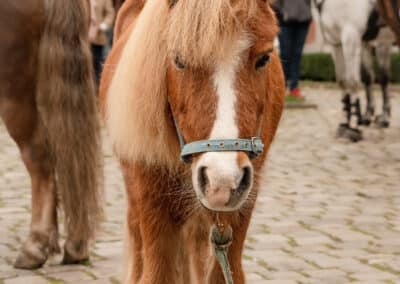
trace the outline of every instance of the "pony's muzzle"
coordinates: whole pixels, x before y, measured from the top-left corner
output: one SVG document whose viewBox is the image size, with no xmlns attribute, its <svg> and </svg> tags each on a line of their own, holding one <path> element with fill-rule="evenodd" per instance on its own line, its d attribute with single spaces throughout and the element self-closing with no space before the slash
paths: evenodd
<svg viewBox="0 0 400 284">
<path fill-rule="evenodd" d="M 207 153 L 203 155 L 194 167 L 193 180 L 195 190 L 198 197 L 203 206 L 211 210 L 221 212 L 234 211 L 240 208 L 247 198 L 253 183 L 253 168 L 248 157 L 245 153 L 229 152 L 227 153 Z"/>
</svg>

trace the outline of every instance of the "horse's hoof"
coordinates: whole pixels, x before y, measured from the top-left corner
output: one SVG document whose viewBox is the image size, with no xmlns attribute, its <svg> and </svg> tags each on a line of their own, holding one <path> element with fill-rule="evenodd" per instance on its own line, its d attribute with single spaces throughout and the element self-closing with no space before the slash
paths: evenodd
<svg viewBox="0 0 400 284">
<path fill-rule="evenodd" d="M 42 234 L 33 232 L 35 233 L 31 233 L 29 237 L 24 244 L 14 264 L 14 268 L 25 269 L 37 269 L 43 266 L 48 259 L 49 251 L 48 241 L 46 236 Z"/>
<path fill-rule="evenodd" d="M 58 240 L 54 241 L 53 241 L 49 243 L 49 255 L 53 255 L 62 253 L 61 252 L 61 249 L 57 241 Z"/>
<path fill-rule="evenodd" d="M 364 126 L 370 126 L 371 122 L 372 123 L 374 115 L 374 109 L 368 108 L 367 109 L 364 114 L 364 115 L 361 116 L 359 121 L 358 124 Z"/>
<path fill-rule="evenodd" d="M 389 128 L 390 124 L 389 120 L 383 115 L 378 115 L 380 116 L 377 116 L 375 120 L 375 124 L 376 124 L 378 128 Z"/>
<path fill-rule="evenodd" d="M 349 140 L 353 142 L 358 142 L 362 140 L 363 138 L 361 130 L 354 128 L 349 127 L 349 125 L 345 124 L 340 124 L 338 129 L 337 132 L 337 137 L 339 138 L 343 138 Z"/>
<path fill-rule="evenodd" d="M 72 256 L 67 252 L 66 253 L 65 251 L 64 256 L 61 262 L 61 265 L 75 265 L 84 264 L 88 263 L 89 259 L 89 257 L 86 257 L 81 259 L 77 259 Z"/>
<path fill-rule="evenodd" d="M 66 265 L 79 264 L 83 264 L 88 262 L 89 258 L 88 246 L 88 242 L 86 241 L 75 241 L 67 240 L 64 246 L 64 256 L 62 261 L 61 264 Z"/>
<path fill-rule="evenodd" d="M 48 257 L 43 254 L 38 255 L 32 252 L 30 252 L 23 250 L 18 256 L 14 264 L 14 268 L 32 270 L 40 268 L 43 266 L 47 259 L 47 258 Z"/>
<path fill-rule="evenodd" d="M 59 245 L 58 238 L 58 232 L 59 231 L 55 230 L 54 231 L 50 233 L 49 237 L 48 246 L 48 252 L 49 256 L 56 255 L 54 254 L 59 254 L 61 253 L 61 249 Z"/>
<path fill-rule="evenodd" d="M 362 117 L 359 123 L 359 125 L 364 126 L 370 126 L 371 122 L 371 118 L 369 117 L 363 116 L 365 117 Z"/>
</svg>

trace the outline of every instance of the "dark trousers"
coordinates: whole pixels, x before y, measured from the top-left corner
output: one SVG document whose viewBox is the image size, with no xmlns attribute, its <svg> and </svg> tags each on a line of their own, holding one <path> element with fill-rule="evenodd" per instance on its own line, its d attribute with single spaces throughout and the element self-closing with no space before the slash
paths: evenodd
<svg viewBox="0 0 400 284">
<path fill-rule="evenodd" d="M 91 44 L 92 57 L 93 61 L 93 65 L 96 82 L 99 83 L 100 78 L 102 70 L 102 66 L 104 58 L 103 56 L 104 46 L 102 45 Z"/>
<path fill-rule="evenodd" d="M 287 87 L 292 90 L 298 87 L 298 83 L 300 78 L 300 64 L 303 50 L 306 38 L 309 28 L 309 23 L 285 24 L 281 26 L 281 30 L 279 36 L 281 58 L 286 80 Z"/>
</svg>

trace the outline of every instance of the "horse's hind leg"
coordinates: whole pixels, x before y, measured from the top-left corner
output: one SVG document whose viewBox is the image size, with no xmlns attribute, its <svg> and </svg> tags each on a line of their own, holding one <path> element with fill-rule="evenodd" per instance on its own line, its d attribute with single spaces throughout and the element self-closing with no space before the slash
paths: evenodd
<svg viewBox="0 0 400 284">
<path fill-rule="evenodd" d="M 375 80 L 375 74 L 374 70 L 372 50 L 372 46 L 366 43 L 363 44 L 362 63 L 362 68 L 361 72 L 362 76 L 362 80 L 365 86 L 366 95 L 367 103 L 365 114 L 363 116 L 362 121 L 362 125 L 366 125 L 369 126 L 371 122 L 375 112 L 375 100 L 373 94 L 372 87 Z"/>
<path fill-rule="evenodd" d="M 376 48 L 376 54 L 378 65 L 378 72 L 379 70 L 378 79 L 381 86 L 383 98 L 383 102 L 382 107 L 383 107 L 382 114 L 377 116 L 375 121 L 378 127 L 385 128 L 389 127 L 390 123 L 391 108 L 390 97 L 388 91 L 388 86 L 390 77 L 391 61 L 391 47 L 392 45 L 390 40 L 387 42 L 383 42 L 378 44 Z"/>
<path fill-rule="evenodd" d="M 32 195 L 32 211 L 30 231 L 29 237 L 23 245 L 22 249 L 14 265 L 16 268 L 33 269 L 41 267 L 46 261 L 49 255 L 59 251 L 58 240 L 57 215 L 56 207 L 57 203 L 56 198 L 56 192 L 51 159 L 46 142 L 44 130 L 39 120 L 34 101 L 28 98 L 22 98 L 18 102 L 6 99 L 1 109 L 1 115 L 11 136 L 16 142 L 19 148 L 24 163 L 31 177 Z"/>
</svg>

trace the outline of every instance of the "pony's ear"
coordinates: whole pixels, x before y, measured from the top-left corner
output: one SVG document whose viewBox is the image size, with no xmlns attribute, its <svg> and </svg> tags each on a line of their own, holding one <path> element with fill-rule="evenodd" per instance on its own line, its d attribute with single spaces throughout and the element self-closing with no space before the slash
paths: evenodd
<svg viewBox="0 0 400 284">
<path fill-rule="evenodd" d="M 168 2 L 168 6 L 171 8 L 175 6 L 178 1 L 179 0 L 167 0 Z"/>
</svg>

